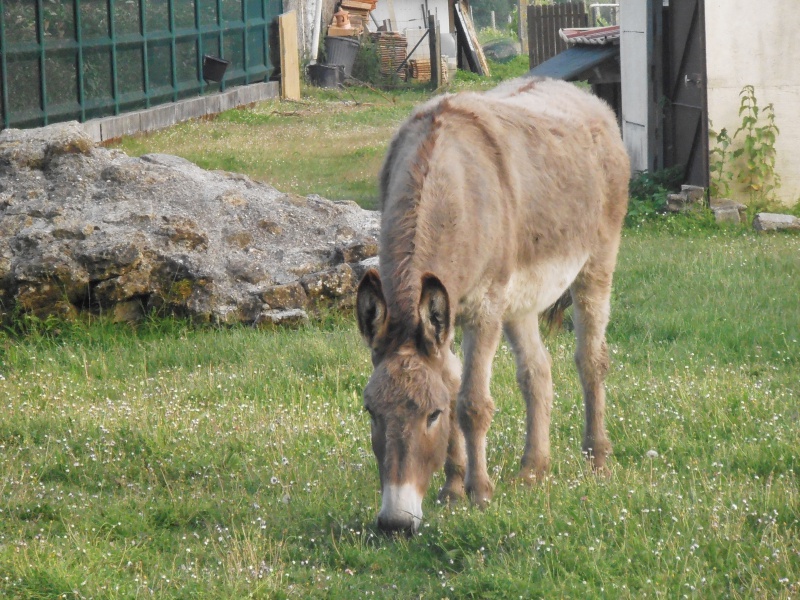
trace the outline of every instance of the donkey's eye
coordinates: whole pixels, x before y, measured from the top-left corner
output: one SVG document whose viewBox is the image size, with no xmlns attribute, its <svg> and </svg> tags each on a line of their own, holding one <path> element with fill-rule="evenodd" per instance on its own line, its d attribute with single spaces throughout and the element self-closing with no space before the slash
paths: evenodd
<svg viewBox="0 0 800 600">
<path fill-rule="evenodd" d="M 436 410 L 434 411 L 428 415 L 427 422 L 427 426 L 430 427 L 437 421 L 442 412 L 441 410 Z"/>
</svg>

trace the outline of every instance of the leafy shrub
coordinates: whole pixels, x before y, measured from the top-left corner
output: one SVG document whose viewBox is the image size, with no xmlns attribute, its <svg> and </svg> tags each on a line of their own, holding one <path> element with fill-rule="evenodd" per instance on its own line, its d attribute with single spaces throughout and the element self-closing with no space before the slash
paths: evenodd
<svg viewBox="0 0 800 600">
<path fill-rule="evenodd" d="M 631 180 L 629 186 L 629 204 L 625 224 L 630 227 L 639 224 L 644 220 L 651 219 L 664 212 L 666 208 L 667 195 L 678 189 L 682 180 L 683 170 L 682 165 L 655 172 L 645 171 L 638 172 Z"/>
<path fill-rule="evenodd" d="M 370 37 L 364 36 L 356 56 L 352 71 L 352 75 L 355 79 L 375 85 L 379 85 L 384 82 L 380 72 L 380 60 L 377 45 Z"/>
</svg>

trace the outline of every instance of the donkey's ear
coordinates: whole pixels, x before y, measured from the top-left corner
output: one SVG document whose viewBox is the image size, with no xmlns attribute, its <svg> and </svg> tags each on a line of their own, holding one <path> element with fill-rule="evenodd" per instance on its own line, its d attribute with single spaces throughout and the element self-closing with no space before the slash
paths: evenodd
<svg viewBox="0 0 800 600">
<path fill-rule="evenodd" d="M 429 353 L 439 349 L 448 343 L 452 326 L 449 296 L 441 280 L 433 274 L 423 274 L 419 310 L 420 325 L 419 338 L 421 349 Z"/>
<path fill-rule="evenodd" d="M 357 290 L 357 318 L 360 331 L 367 345 L 374 348 L 374 342 L 382 333 L 385 328 L 387 309 L 385 300 L 382 290 L 382 284 L 378 272 L 374 269 L 370 269 L 363 276 Z"/>
</svg>

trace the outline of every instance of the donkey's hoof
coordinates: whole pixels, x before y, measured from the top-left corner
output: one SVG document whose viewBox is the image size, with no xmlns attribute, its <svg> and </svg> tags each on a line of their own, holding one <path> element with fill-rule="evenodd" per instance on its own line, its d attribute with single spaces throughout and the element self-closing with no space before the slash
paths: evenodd
<svg viewBox="0 0 800 600">
<path fill-rule="evenodd" d="M 483 485 L 467 486 L 467 493 L 472 503 L 479 508 L 486 508 L 490 502 L 493 494 L 493 486 L 488 482 Z"/>
<path fill-rule="evenodd" d="M 600 476 L 608 476 L 610 472 L 606 464 L 608 458 L 612 451 L 611 443 L 606 439 L 587 441 L 583 443 L 583 453 L 590 465 L 594 473 Z"/>
<path fill-rule="evenodd" d="M 543 483 L 548 476 L 550 470 L 546 468 L 522 468 L 515 479 L 520 485 L 533 486 Z"/>
<path fill-rule="evenodd" d="M 437 499 L 441 504 L 456 504 L 465 498 L 466 494 L 463 483 L 456 485 L 445 484 L 439 492 Z"/>
</svg>

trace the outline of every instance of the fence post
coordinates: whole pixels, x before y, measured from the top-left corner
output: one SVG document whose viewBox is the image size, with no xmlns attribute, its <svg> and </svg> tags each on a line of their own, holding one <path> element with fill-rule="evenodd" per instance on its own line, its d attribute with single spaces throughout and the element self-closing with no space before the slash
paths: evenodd
<svg viewBox="0 0 800 600">
<path fill-rule="evenodd" d="M 517 7 L 518 5 L 518 37 L 520 41 L 522 54 L 528 54 L 530 61 L 528 38 L 528 29 L 527 25 L 528 21 L 528 9 L 527 0 L 518 0 Z"/>
<path fill-rule="evenodd" d="M 36 28 L 36 34 L 38 46 L 38 58 L 40 82 L 40 108 L 43 114 L 44 120 L 44 125 L 48 125 L 47 98 L 46 75 L 45 44 L 43 18 L 43 9 L 42 0 L 36 0 L 35 12 Z"/>
<path fill-rule="evenodd" d="M 428 13 L 429 40 L 431 79 L 431 86 L 434 90 L 439 88 L 441 84 L 441 48 L 440 33 L 437 20 L 434 14 Z"/>
<path fill-rule="evenodd" d="M 0 99 L 3 120 L 2 124 L 3 128 L 8 128 L 10 123 L 9 106 L 8 83 L 7 68 L 5 26 L 4 11 L 0 11 L 0 73 L 2 88 L 2 96 Z"/>
<path fill-rule="evenodd" d="M 223 0 L 217 0 L 217 23 L 219 34 L 218 33 L 219 53 L 220 57 L 224 58 L 224 50 L 223 27 Z M 220 84 L 220 91 L 224 91 L 226 88 L 224 77 Z"/>
</svg>

